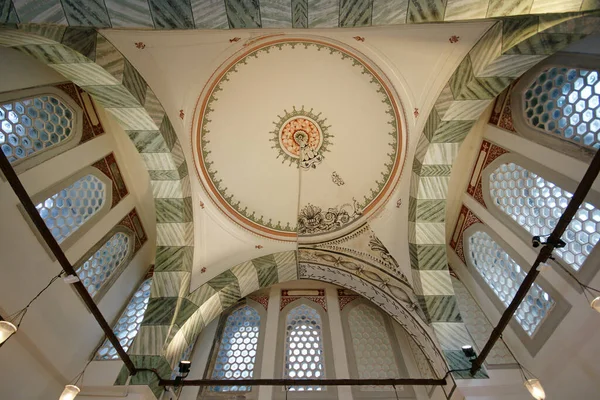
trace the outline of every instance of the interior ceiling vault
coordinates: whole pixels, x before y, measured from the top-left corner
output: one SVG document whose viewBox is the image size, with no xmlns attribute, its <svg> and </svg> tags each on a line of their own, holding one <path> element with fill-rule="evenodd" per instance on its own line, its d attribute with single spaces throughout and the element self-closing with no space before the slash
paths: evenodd
<svg viewBox="0 0 600 400">
<path fill-rule="evenodd" d="M 158 28 L 354 26 L 485 18 L 501 12 L 482 1 L 467 10 L 450 1 L 440 10 L 427 1 L 402 2 L 406 8 L 385 9 L 383 1 L 349 3 L 340 10 L 338 2 L 319 2 L 319 6 L 280 10 L 267 1 L 241 15 L 238 1 L 228 0 L 198 12 L 203 2 L 182 2 L 177 10 L 153 1 L 134 10 L 126 1 L 110 7 L 59 3 L 44 10 L 6 2 L 0 10 L 0 21 L 7 24 L 0 32 L 0 44 L 33 56 L 86 90 L 115 117 L 133 141 L 149 170 L 157 214 L 157 255 L 152 294 L 142 328 L 130 351 L 136 363 L 157 368 L 165 375 L 206 325 L 241 297 L 278 282 L 304 278 L 334 283 L 362 294 L 391 314 L 417 342 L 439 377 L 457 349 L 440 349 L 434 337 L 446 334 L 435 323 L 461 323 L 446 264 L 444 232 L 445 201 L 451 167 L 461 141 L 495 96 L 528 68 L 564 46 L 595 31 L 599 17 L 577 14 L 527 16 L 468 24 L 443 24 L 417 28 L 347 32 L 340 30 L 303 35 L 285 31 L 275 38 L 252 31 L 216 34 L 94 30 L 98 27 L 154 27 Z M 222 239 L 217 245 L 241 251 L 221 257 L 224 261 L 203 277 L 200 261 L 214 232 L 203 231 L 208 226 Z M 141 373 L 133 383 L 150 383 L 152 378 Z M 576 10 L 533 9 L 529 12 L 581 11 L 581 3 Z M 404 53 L 394 53 L 399 41 L 407 44 Z M 191 60 L 178 65 L 175 52 Z M 302 145 L 310 157 L 300 160 Z M 340 90 L 323 90 L 331 84 Z M 56 23 L 51 26 L 26 22 Z"/>
</svg>

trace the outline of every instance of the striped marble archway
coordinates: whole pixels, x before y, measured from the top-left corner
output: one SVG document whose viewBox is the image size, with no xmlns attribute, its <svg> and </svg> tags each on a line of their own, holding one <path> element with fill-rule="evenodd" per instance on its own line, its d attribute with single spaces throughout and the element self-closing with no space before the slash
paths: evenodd
<svg viewBox="0 0 600 400">
<path fill-rule="evenodd" d="M 461 317 L 450 310 L 458 308 L 452 285 L 447 285 L 443 294 L 425 294 L 423 287 L 431 286 L 431 282 L 451 282 L 446 257 L 445 222 L 447 193 L 453 163 L 463 140 L 489 104 L 512 82 L 534 65 L 569 44 L 593 33 L 600 31 L 600 13 L 586 14 L 562 14 L 542 16 L 526 16 L 501 19 L 487 32 L 471 50 L 453 74 L 434 104 L 418 142 L 412 170 L 409 209 L 409 250 L 415 290 L 419 295 L 421 303 L 429 316 L 438 315 L 430 321 L 440 342 L 451 343 L 456 332 L 463 331 Z M 451 362 L 453 355 L 460 354 L 460 348 L 444 350 L 447 359 Z"/>
<path fill-rule="evenodd" d="M 141 155 L 150 177 L 156 212 L 157 248 L 152 291 L 148 310 L 170 310 L 158 320 L 145 320 L 144 325 L 153 323 L 152 329 L 143 331 L 155 348 L 162 350 L 165 343 L 158 343 L 156 331 L 167 332 L 175 327 L 175 316 L 184 298 L 188 294 L 192 267 L 194 236 L 193 213 L 188 170 L 181 145 L 170 121 L 156 96 L 139 73 L 114 46 L 93 28 L 74 28 L 58 26 L 22 25 L 17 29 L 0 29 L 0 45 L 22 52 L 49 66 L 86 91 L 115 118 L 128 135 Z"/>
</svg>

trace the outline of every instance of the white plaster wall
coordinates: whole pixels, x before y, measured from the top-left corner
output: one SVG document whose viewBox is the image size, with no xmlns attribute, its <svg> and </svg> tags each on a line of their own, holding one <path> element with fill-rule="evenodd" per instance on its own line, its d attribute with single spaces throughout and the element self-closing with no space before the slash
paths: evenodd
<svg viewBox="0 0 600 400">
<path fill-rule="evenodd" d="M 19 331 L 0 348 L 0 388 L 11 388 L 1 396 L 3 400 L 58 398 L 63 386 L 79 373 L 104 334 L 72 288 L 58 279 L 30 309 Z M 79 239 L 66 253 L 71 262 L 76 262 L 135 206 L 148 236 L 148 241 L 139 251 L 119 278 L 99 303 L 99 307 L 110 324 L 115 320 L 153 261 L 155 236 L 154 209 L 148 175 L 137 152 L 123 130 L 102 110 L 98 111 L 106 133 L 18 175 L 27 191 L 32 195 L 50 186 L 110 153 L 114 152 L 130 194 Z M 7 182 L 0 182 L 0 274 L 0 311 L 4 317 L 20 309 L 61 270 L 58 263 L 52 261 L 17 208 L 18 200 Z M 62 77 L 49 68 L 11 49 L 0 48 L 0 57 L 3 61 L 0 65 L 0 92 L 66 81 Z M 120 367 L 118 363 L 110 363 L 104 379 L 112 384 Z M 93 374 L 86 374 L 86 379 L 94 380 Z"/>
</svg>

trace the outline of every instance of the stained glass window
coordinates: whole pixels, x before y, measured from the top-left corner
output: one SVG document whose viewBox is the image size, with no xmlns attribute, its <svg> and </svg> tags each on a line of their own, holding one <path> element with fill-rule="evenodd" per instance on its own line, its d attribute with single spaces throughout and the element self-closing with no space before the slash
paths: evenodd
<svg viewBox="0 0 600 400">
<path fill-rule="evenodd" d="M 542 71 L 524 94 L 524 110 L 527 122 L 534 127 L 541 129 L 565 139 L 587 147 L 600 148 L 600 83 L 598 79 L 598 71 L 577 68 L 553 67 Z"/>
<path fill-rule="evenodd" d="M 214 368 L 212 374 L 212 379 L 252 379 L 254 374 L 260 326 L 260 317 L 257 311 L 251 306 L 246 305 L 231 313 L 227 318 L 224 328 Z M 222 392 L 247 392 L 251 390 L 251 387 L 245 386 L 216 386 L 211 388 L 211 391 Z"/>
<path fill-rule="evenodd" d="M 286 317 L 285 362 L 285 378 L 296 379 L 307 379 L 324 378 L 325 372 L 321 317 L 316 310 L 304 304 L 302 304 L 289 311 Z M 323 390 L 323 386 L 297 386 L 288 388 L 291 391 L 319 391 Z"/>
<path fill-rule="evenodd" d="M 384 317 L 375 309 L 365 304 L 360 304 L 352 309 L 348 314 L 348 322 L 350 330 L 358 374 L 358 378 L 363 379 L 378 379 L 399 378 L 399 373 L 392 346 L 385 323 Z M 364 390 L 390 390 L 392 387 L 380 386 L 360 386 Z"/>
<path fill-rule="evenodd" d="M 477 231 L 468 238 L 469 244 L 469 251 L 472 263 L 477 271 L 492 290 L 505 306 L 509 305 L 527 274 L 486 232 Z M 516 311 L 514 317 L 529 336 L 533 336 L 540 324 L 550 311 L 556 302 L 545 292 L 539 284 L 534 283 L 528 292 L 524 300 Z"/>
<path fill-rule="evenodd" d="M 48 94 L 39 96 L 25 98 L 0 104 L 0 148 L 12 164 L 48 149 L 65 141 L 72 135 L 74 123 L 74 111 L 55 96 Z"/>
<path fill-rule="evenodd" d="M 490 174 L 490 195 L 496 205 L 532 235 L 537 236 L 545 236 L 551 233 L 573 195 L 560 187 L 536 174 L 514 163 L 506 163 L 500 165 L 495 171 Z M 600 239 L 600 211 L 591 204 L 584 202 L 579 208 L 574 218 L 561 238 L 567 243 L 567 247 L 555 249 L 555 253 L 577 272 Z"/>
<path fill-rule="evenodd" d="M 122 263 L 126 259 L 129 252 L 130 244 L 129 246 L 130 236 L 122 232 L 117 232 L 99 249 L 86 260 L 81 267 L 77 268 L 77 274 L 92 297 L 94 296 L 111 275 Z"/>
<path fill-rule="evenodd" d="M 152 277 L 142 283 L 131 299 L 125 310 L 119 319 L 113 330 L 124 350 L 127 351 L 131 345 L 140 328 L 149 300 L 152 283 Z M 96 357 L 97 360 L 107 360 L 118 359 L 119 357 L 113 345 L 106 339 L 98 351 Z"/>
<path fill-rule="evenodd" d="M 106 202 L 106 186 L 99 178 L 92 174 L 88 174 L 67 187 L 59 191 L 38 204 L 36 208 L 58 243 L 62 242 L 101 209 Z"/>
</svg>

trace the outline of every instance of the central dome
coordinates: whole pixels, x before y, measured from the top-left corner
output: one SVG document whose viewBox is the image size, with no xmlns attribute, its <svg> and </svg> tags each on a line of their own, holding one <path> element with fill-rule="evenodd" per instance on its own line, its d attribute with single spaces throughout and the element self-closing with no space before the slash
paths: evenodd
<svg viewBox="0 0 600 400">
<path fill-rule="evenodd" d="M 313 38 L 300 38 L 277 35 L 247 44 L 241 52 L 235 55 L 213 74 L 199 101 L 193 145 L 198 176 L 211 200 L 231 219 L 244 228 L 256 234 L 278 240 L 295 241 L 299 235 L 301 240 L 318 241 L 340 236 L 365 221 L 390 195 L 399 177 L 405 154 L 405 140 L 397 97 L 383 73 L 363 55 L 346 45 Z"/>
</svg>

